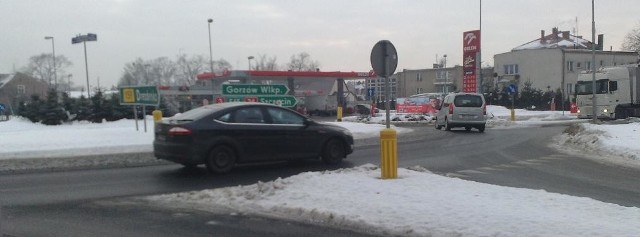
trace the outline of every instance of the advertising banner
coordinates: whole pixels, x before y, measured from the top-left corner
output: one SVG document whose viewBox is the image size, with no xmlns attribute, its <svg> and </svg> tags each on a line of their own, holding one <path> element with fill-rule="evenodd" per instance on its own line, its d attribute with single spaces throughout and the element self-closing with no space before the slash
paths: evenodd
<svg viewBox="0 0 640 237">
<path fill-rule="evenodd" d="M 477 60 L 477 56 L 480 51 L 480 35 L 481 33 L 478 29 L 473 31 L 468 31 L 463 33 L 463 87 L 462 92 L 468 92 L 473 93 L 477 92 L 477 82 L 476 78 Z"/>
<path fill-rule="evenodd" d="M 408 113 L 429 114 L 433 114 L 437 113 L 436 107 L 439 102 L 439 98 L 430 97 L 424 96 L 426 97 L 419 97 L 397 98 L 396 103 L 396 108 L 397 112 L 402 113 Z"/>
</svg>

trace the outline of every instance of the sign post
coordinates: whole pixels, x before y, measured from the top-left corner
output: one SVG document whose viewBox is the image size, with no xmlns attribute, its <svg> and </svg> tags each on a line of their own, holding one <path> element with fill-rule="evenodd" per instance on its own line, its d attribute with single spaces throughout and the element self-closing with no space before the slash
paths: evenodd
<svg viewBox="0 0 640 237">
<path fill-rule="evenodd" d="M 387 40 L 381 40 L 374 45 L 370 57 L 371 64 L 377 75 L 382 75 L 385 79 L 385 94 L 386 124 L 386 128 L 380 132 L 381 156 L 381 170 L 383 179 L 393 179 L 397 178 L 397 134 L 395 130 L 390 128 L 390 85 L 388 77 L 392 75 L 395 71 L 397 66 L 398 60 L 397 52 L 393 44 Z"/>
<path fill-rule="evenodd" d="M 160 100 L 160 96 L 158 90 L 156 86 L 133 86 L 129 87 L 119 87 L 120 97 L 120 105 L 134 105 L 134 117 L 136 121 L 136 130 L 138 129 L 137 118 L 137 107 L 135 106 L 142 105 L 143 107 L 143 113 L 144 131 L 147 132 L 146 119 L 145 112 L 146 114 L 146 105 L 155 106 L 159 106 Z"/>
<path fill-rule="evenodd" d="M 514 84 L 510 84 L 507 88 L 507 93 L 510 95 L 512 104 L 511 109 L 511 121 L 515 121 L 515 112 L 514 107 L 515 101 L 514 103 L 515 97 L 515 95 L 517 91 L 517 86 Z"/>
</svg>

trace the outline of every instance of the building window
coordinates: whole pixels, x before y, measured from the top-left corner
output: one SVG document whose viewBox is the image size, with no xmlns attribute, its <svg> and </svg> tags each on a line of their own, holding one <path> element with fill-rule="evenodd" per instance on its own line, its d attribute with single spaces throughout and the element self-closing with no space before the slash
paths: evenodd
<svg viewBox="0 0 640 237">
<path fill-rule="evenodd" d="M 416 88 L 416 94 L 419 94 L 424 93 L 423 90 L 423 88 Z"/>
<path fill-rule="evenodd" d="M 511 64 L 507 65 L 504 65 L 504 74 L 507 75 L 512 75 L 519 74 L 519 65 L 517 64 Z"/>
<path fill-rule="evenodd" d="M 582 69 L 582 65 L 581 62 L 577 62 L 576 64 L 576 68 L 580 69 L 581 67 Z"/>
<path fill-rule="evenodd" d="M 586 68 L 587 70 L 591 70 L 591 61 L 587 61 L 586 64 Z"/>
<path fill-rule="evenodd" d="M 423 80 L 422 75 L 423 74 L 420 73 L 416 74 L 416 80 L 418 81 L 422 81 Z"/>
<path fill-rule="evenodd" d="M 602 67 L 604 63 L 604 61 L 602 60 L 600 60 L 600 66 Z"/>
<path fill-rule="evenodd" d="M 567 69 L 569 72 L 573 72 L 574 70 L 574 66 L 573 61 L 567 61 Z"/>
<path fill-rule="evenodd" d="M 17 93 L 18 95 L 22 95 L 26 94 L 26 87 L 23 85 L 17 85 Z"/>
<path fill-rule="evenodd" d="M 443 80 L 448 79 L 449 75 L 449 71 L 438 71 L 436 74 L 436 79 L 441 80 Z"/>
</svg>

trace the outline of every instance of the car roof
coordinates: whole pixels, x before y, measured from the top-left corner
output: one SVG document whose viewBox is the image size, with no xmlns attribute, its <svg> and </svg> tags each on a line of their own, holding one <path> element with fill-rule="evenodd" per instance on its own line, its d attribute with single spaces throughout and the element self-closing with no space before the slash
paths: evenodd
<svg viewBox="0 0 640 237">
<path fill-rule="evenodd" d="M 225 110 L 231 108 L 250 106 L 274 107 L 283 107 L 271 104 L 255 102 L 227 102 L 225 103 L 221 103 L 211 104 L 192 109 L 181 114 L 174 116 L 174 119 L 195 119 L 203 117 L 215 112 Z"/>
</svg>

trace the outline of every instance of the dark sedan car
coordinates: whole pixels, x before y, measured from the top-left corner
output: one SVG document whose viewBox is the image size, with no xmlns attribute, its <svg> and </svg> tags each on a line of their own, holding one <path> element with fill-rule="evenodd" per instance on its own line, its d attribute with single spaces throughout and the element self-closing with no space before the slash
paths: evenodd
<svg viewBox="0 0 640 237">
<path fill-rule="evenodd" d="M 353 152 L 354 139 L 349 130 L 339 126 L 328 124 L 318 123 L 292 110 L 271 104 L 242 102 L 230 102 L 203 106 L 158 122 L 155 129 L 154 154 L 157 158 L 171 161 L 190 167 L 205 164 L 209 171 L 219 173 L 227 172 L 233 168 L 235 164 L 244 163 L 255 163 L 267 161 L 321 158 L 325 163 L 333 165 L 340 163 L 347 155 Z"/>
</svg>

